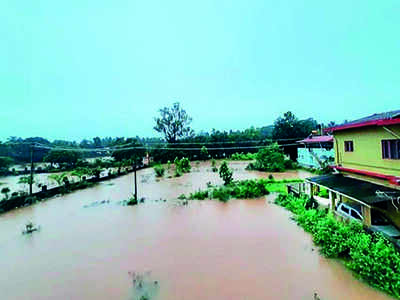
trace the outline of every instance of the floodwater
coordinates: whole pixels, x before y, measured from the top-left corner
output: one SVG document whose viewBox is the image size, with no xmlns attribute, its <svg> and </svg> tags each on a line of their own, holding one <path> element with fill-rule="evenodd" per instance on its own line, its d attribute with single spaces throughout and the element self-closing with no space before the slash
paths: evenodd
<svg viewBox="0 0 400 300">
<path fill-rule="evenodd" d="M 79 191 L 35 205 L 0 215 L 0 283 L 1 299 L 137 299 L 138 288 L 132 285 L 132 272 L 143 274 L 148 280 L 145 287 L 154 285 L 154 299 L 171 300 L 188 300 L 221 299 L 225 300 L 298 299 L 313 299 L 316 292 L 323 299 L 391 299 L 357 280 L 338 261 L 324 259 L 314 247 L 309 236 L 291 220 L 287 211 L 269 202 L 273 196 L 256 200 L 233 200 L 227 203 L 215 201 L 192 201 L 186 206 L 177 205 L 176 197 L 206 186 L 207 182 L 220 183 L 218 175 L 211 172 L 209 165 L 202 163 L 190 173 L 178 178 L 167 178 L 157 181 L 151 169 L 138 171 L 139 197 L 146 197 L 146 203 L 133 207 L 124 207 L 116 203 L 132 194 L 133 174 L 102 183 L 90 189 Z M 244 171 L 244 163 L 236 162 L 231 164 L 235 171 L 235 178 L 248 178 L 264 176 L 269 174 Z M 41 226 L 41 230 L 30 236 L 21 234 L 24 225 L 30 219 Z M 307 176 L 306 172 L 289 172 L 286 177 Z M 93 201 L 110 200 L 106 204 L 89 206 Z"/>
</svg>

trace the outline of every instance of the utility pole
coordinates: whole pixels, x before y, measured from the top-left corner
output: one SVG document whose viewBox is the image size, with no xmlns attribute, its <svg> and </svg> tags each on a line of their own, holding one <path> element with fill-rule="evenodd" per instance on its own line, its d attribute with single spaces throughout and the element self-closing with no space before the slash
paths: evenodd
<svg viewBox="0 0 400 300">
<path fill-rule="evenodd" d="M 137 165 L 136 158 L 135 156 L 134 163 L 134 185 L 135 189 L 134 191 L 134 195 L 136 202 L 138 201 L 137 196 L 137 174 L 136 169 L 137 171 Z"/>
<path fill-rule="evenodd" d="M 31 147 L 31 160 L 30 175 L 29 188 L 29 192 L 30 196 L 32 196 L 32 192 L 33 178 L 34 164 L 33 159 L 34 149 L 34 145 L 32 142 Z"/>
</svg>

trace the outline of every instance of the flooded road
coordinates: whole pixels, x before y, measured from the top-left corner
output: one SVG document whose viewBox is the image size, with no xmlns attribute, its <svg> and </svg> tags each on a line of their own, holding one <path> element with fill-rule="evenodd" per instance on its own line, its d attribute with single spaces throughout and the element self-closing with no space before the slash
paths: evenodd
<svg viewBox="0 0 400 300">
<path fill-rule="evenodd" d="M 224 299 L 228 300 L 295 299 L 313 299 L 314 291 L 323 299 L 391 299 L 356 280 L 339 262 L 322 258 L 314 248 L 310 237 L 290 219 L 287 211 L 269 202 L 273 196 L 256 200 L 233 200 L 227 203 L 215 201 L 191 201 L 188 206 L 179 206 L 173 200 L 182 193 L 188 194 L 199 188 L 205 188 L 208 181 L 214 184 L 222 183 L 216 173 L 212 173 L 209 165 L 203 163 L 197 166 L 193 163 L 193 171 L 179 178 L 154 179 L 153 169 L 138 171 L 139 187 L 139 197 L 146 197 L 146 203 L 133 207 L 123 207 L 116 203 L 132 195 L 133 174 L 102 183 L 93 188 L 76 192 L 35 205 L 0 215 L 0 283 L 1 299 L 136 299 L 130 272 L 144 274 L 149 271 L 149 278 L 158 282 L 159 290 L 155 299 L 170 300 Z M 244 163 L 236 162 L 231 164 L 236 179 L 243 178 L 265 177 L 269 174 L 244 171 Z M 29 236 L 20 235 L 22 228 L 29 219 L 41 225 L 41 231 Z M 309 176 L 306 172 L 292 172 L 280 176 L 292 177 Z M 101 199 L 111 201 L 102 205 L 83 208 Z"/>
</svg>

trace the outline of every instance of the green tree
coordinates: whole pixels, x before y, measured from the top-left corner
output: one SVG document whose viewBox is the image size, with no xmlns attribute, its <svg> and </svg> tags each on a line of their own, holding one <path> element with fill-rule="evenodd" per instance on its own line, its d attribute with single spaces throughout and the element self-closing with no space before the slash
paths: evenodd
<svg viewBox="0 0 400 300">
<path fill-rule="evenodd" d="M 288 111 L 283 116 L 276 119 L 273 130 L 272 135 L 274 139 L 282 139 L 299 138 L 303 138 L 308 136 L 313 130 L 317 128 L 317 122 L 312 118 L 304 120 L 299 120 L 292 112 Z"/>
<path fill-rule="evenodd" d="M 14 163 L 14 160 L 12 158 L 8 157 L 6 157 L 0 156 L 0 171 L 4 171 L 3 170 L 7 171 L 10 166 Z"/>
<path fill-rule="evenodd" d="M 256 163 L 250 163 L 248 169 L 254 169 L 264 171 L 280 172 L 285 170 L 285 156 L 279 147 L 276 143 L 269 146 L 265 148 L 260 149 L 256 155 Z"/>
<path fill-rule="evenodd" d="M 77 151 L 57 150 L 52 150 L 44 157 L 44 161 L 47 162 L 51 163 L 51 165 L 56 164 L 54 163 L 60 164 L 64 163 L 71 167 L 75 166 L 78 161 L 79 157 L 80 159 L 80 155 Z"/>
<path fill-rule="evenodd" d="M 207 160 L 207 159 L 209 156 L 208 149 L 204 146 L 202 146 L 200 153 L 201 159 L 203 160 Z"/>
<path fill-rule="evenodd" d="M 8 198 L 8 195 L 10 191 L 10 188 L 6 187 L 5 187 L 1 189 L 1 193 L 5 195 L 5 200 L 9 199 Z"/>
<path fill-rule="evenodd" d="M 34 178 L 32 178 L 32 181 L 30 176 L 21 176 L 20 178 L 19 176 L 18 184 L 28 185 L 28 187 L 31 183 L 33 185 L 35 182 Z"/>
<path fill-rule="evenodd" d="M 188 137 L 193 136 L 194 133 L 190 126 L 189 126 L 193 119 L 188 115 L 186 111 L 180 107 L 180 103 L 176 101 L 171 108 L 165 107 L 159 110 L 160 114 L 160 117 L 155 118 L 156 124 L 154 128 L 156 131 L 162 133 L 168 143 L 176 143 L 179 139 Z"/>
<path fill-rule="evenodd" d="M 57 186 L 62 186 L 64 184 L 69 181 L 68 178 L 68 173 L 64 172 L 65 173 L 57 174 L 52 174 L 48 176 L 48 180 L 49 179 L 57 183 L 59 185 Z"/>
<path fill-rule="evenodd" d="M 141 143 L 140 143 L 138 139 L 130 139 L 132 138 L 125 140 L 125 144 L 121 145 L 122 146 L 117 146 L 118 148 L 117 149 L 113 151 L 112 156 L 113 157 L 115 161 L 120 162 L 128 160 L 131 160 L 131 165 L 133 165 L 135 161 L 139 164 L 142 160 L 145 155 L 146 155 L 146 151 L 145 146 Z"/>
<path fill-rule="evenodd" d="M 73 176 L 78 177 L 80 181 L 82 181 L 84 176 L 87 176 L 91 174 L 91 170 L 88 168 L 83 167 L 79 167 L 72 171 L 70 175 Z"/>
<path fill-rule="evenodd" d="M 226 161 L 223 161 L 220 167 L 219 174 L 222 179 L 223 179 L 224 183 L 224 185 L 229 185 L 233 180 L 233 173 L 230 169 Z"/>
</svg>

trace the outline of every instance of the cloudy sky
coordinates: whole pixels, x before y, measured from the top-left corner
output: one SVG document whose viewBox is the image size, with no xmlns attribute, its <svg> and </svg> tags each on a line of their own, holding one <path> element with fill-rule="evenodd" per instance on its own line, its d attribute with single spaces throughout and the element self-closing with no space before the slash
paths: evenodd
<svg viewBox="0 0 400 300">
<path fill-rule="evenodd" d="M 97 136 L 156 136 L 153 128 L 158 109 L 178 100 L 193 118 L 193 126 L 196 131 L 216 129 L 240 129 L 271 124 L 282 113 L 291 110 L 300 118 L 312 117 L 323 122 L 359 118 L 372 113 L 400 109 L 400 2 L 396 0 L 375 1 L 263 0 L 232 1 L 216 0 L 189 1 L 79 0 L 59 1 L 49 0 L 27 1 L 0 1 L 0 33 L 1 37 L 0 58 L 0 140 L 12 136 L 42 136 L 47 138 L 76 139 Z"/>
</svg>

